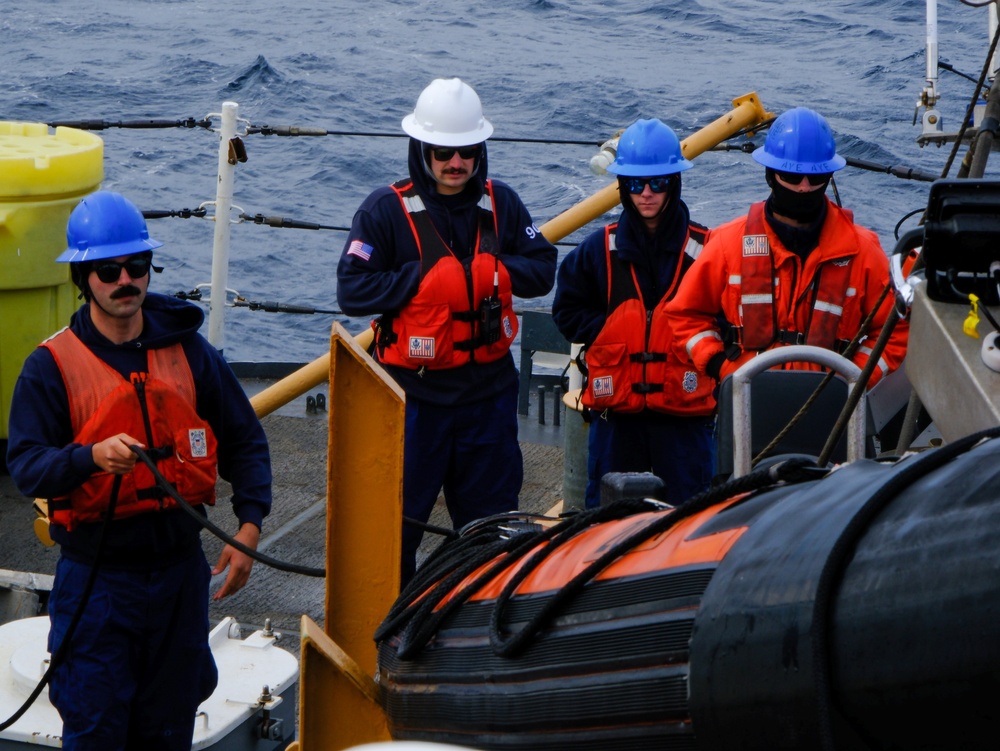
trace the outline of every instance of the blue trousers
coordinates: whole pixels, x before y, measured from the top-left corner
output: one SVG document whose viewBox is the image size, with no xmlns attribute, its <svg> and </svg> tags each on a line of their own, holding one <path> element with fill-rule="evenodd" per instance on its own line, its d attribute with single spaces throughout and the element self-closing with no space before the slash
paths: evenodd
<svg viewBox="0 0 1000 751">
<path fill-rule="evenodd" d="M 218 674 L 208 643 L 208 590 L 210 570 L 202 551 L 196 550 L 184 560 L 153 572 L 102 568 L 73 637 L 67 659 L 54 672 L 49 690 L 51 700 L 63 719 L 63 749 L 74 751 L 190 751 L 197 708 L 215 690 Z M 53 654 L 63 640 L 89 575 L 91 566 L 60 557 L 49 602 L 50 620 L 49 649 Z"/>
<path fill-rule="evenodd" d="M 611 428 L 606 417 L 600 413 L 592 412 L 588 430 L 588 480 L 585 491 L 585 508 L 590 509 L 600 507 L 600 485 L 603 475 L 611 471 L 610 464 L 610 448 Z"/>
<path fill-rule="evenodd" d="M 460 406 L 441 406 L 407 398 L 404 443 L 403 515 L 424 523 L 428 520 L 439 493 L 443 490 L 451 520 L 456 529 L 476 519 L 517 509 L 523 478 L 523 460 L 517 438 L 518 430 L 516 413 L 518 390 L 516 380 L 510 388 L 496 397 Z M 401 577 L 404 586 L 416 570 L 416 555 L 423 533 L 420 529 L 404 523 L 402 533 Z"/>
<path fill-rule="evenodd" d="M 683 417 L 646 410 L 633 414 L 608 413 L 610 472 L 651 472 L 663 480 L 666 487 L 666 502 L 677 505 L 708 488 L 715 473 L 716 453 L 714 434 L 715 416 Z"/>
</svg>

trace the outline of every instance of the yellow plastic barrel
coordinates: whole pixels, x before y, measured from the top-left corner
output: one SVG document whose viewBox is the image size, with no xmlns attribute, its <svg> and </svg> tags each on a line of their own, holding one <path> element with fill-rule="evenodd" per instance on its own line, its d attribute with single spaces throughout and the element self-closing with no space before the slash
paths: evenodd
<svg viewBox="0 0 1000 751">
<path fill-rule="evenodd" d="M 97 189 L 103 179 L 103 140 L 96 135 L 70 128 L 56 128 L 53 134 L 45 123 L 0 122 L 0 440 L 6 439 L 13 387 L 25 359 L 39 342 L 68 324 L 71 315 L 77 306 L 77 290 L 70 280 L 69 264 L 56 264 L 55 259 L 66 247 L 65 233 L 69 214 L 82 197 Z"/>
</svg>

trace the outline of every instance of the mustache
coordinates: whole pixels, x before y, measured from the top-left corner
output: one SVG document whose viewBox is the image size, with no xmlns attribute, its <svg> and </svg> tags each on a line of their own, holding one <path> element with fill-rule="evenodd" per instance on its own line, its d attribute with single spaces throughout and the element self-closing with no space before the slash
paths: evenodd
<svg viewBox="0 0 1000 751">
<path fill-rule="evenodd" d="M 118 288 L 110 294 L 110 299 L 117 299 L 128 296 L 137 296 L 141 294 L 141 290 L 137 287 L 133 285 L 126 285 L 126 286 Z"/>
</svg>

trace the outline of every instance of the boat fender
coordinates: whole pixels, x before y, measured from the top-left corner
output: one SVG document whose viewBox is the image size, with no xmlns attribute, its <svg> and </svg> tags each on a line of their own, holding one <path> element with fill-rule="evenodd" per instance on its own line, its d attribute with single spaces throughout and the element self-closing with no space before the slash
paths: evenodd
<svg viewBox="0 0 1000 751">
<path fill-rule="evenodd" d="M 992 332 L 985 336 L 983 342 L 981 350 L 981 358 L 985 365 L 993 371 L 1000 372 L 1000 332 Z"/>
</svg>

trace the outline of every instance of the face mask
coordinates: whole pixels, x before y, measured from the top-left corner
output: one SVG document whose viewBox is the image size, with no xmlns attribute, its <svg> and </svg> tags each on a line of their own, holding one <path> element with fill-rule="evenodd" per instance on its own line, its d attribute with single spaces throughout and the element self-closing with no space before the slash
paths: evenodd
<svg viewBox="0 0 1000 751">
<path fill-rule="evenodd" d="M 808 192 L 799 192 L 787 189 L 774 177 L 770 170 L 768 170 L 767 181 L 772 190 L 771 209 L 773 213 L 804 223 L 810 223 L 817 219 L 825 202 L 825 193 L 826 185 Z"/>
</svg>

